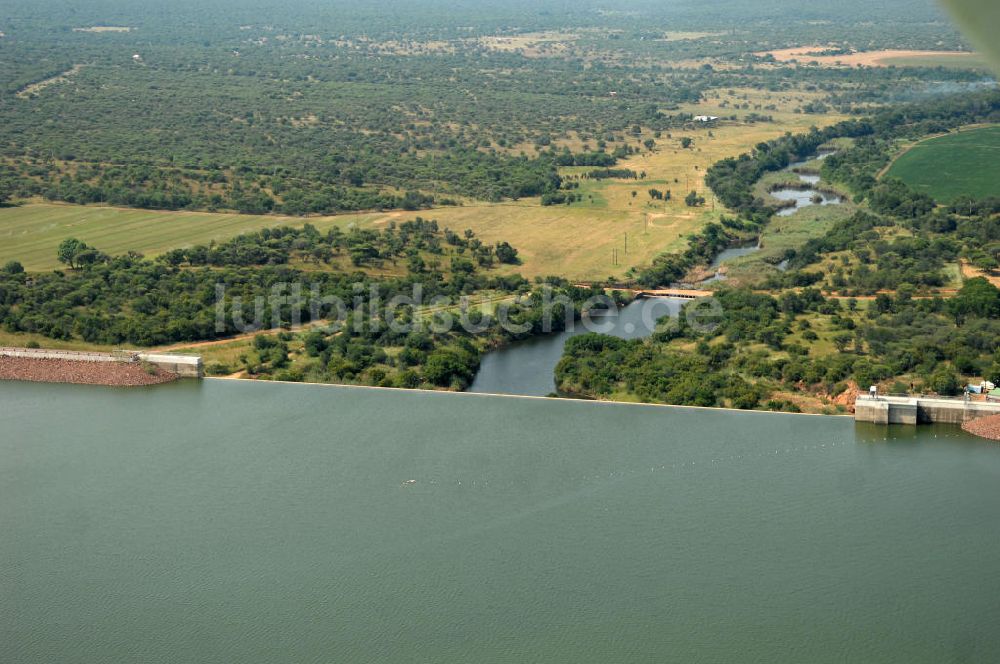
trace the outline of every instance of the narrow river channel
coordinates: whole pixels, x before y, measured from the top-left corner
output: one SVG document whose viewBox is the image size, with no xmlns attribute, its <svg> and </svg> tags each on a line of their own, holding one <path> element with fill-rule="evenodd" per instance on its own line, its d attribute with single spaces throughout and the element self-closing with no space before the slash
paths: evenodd
<svg viewBox="0 0 1000 664">
<path fill-rule="evenodd" d="M 797 172 L 798 169 L 820 162 L 836 152 L 832 150 L 820 150 L 815 156 L 804 160 L 791 163 L 786 170 L 796 174 L 803 185 L 811 185 L 807 187 L 782 187 L 769 192 L 772 197 L 784 202 L 791 201 L 793 204 L 783 208 L 777 212 L 777 216 L 790 216 L 800 209 L 813 205 L 837 205 L 843 202 L 841 197 L 828 191 L 812 188 L 820 182 L 820 177 L 814 174 Z"/>
<path fill-rule="evenodd" d="M 589 332 L 596 332 L 628 339 L 646 337 L 652 334 L 657 319 L 667 315 L 677 315 L 686 300 L 670 298 L 639 299 L 615 312 L 579 321 L 571 330 L 516 342 L 486 355 L 474 380 L 468 391 L 479 393 L 508 394 L 528 396 L 545 396 L 555 392 L 554 370 L 562 355 L 566 341 L 571 337 Z"/>
</svg>

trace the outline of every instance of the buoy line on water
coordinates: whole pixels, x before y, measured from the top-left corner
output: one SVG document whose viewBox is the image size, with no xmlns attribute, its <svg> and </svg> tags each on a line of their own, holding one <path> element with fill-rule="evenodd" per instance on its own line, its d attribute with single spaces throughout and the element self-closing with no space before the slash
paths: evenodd
<svg viewBox="0 0 1000 664">
<path fill-rule="evenodd" d="M 708 468 L 722 464 L 746 462 L 757 459 L 773 458 L 777 455 L 781 455 L 817 451 L 830 451 L 834 448 L 857 444 L 857 441 L 853 440 L 837 441 L 788 447 L 750 453 L 722 455 L 716 457 L 692 461 L 679 461 L 648 466 L 641 469 L 630 469 L 583 475 L 571 479 L 580 482 L 585 481 L 617 480 L 660 472 L 679 471 L 687 469 Z M 476 479 L 465 478 L 464 480 L 419 480 L 420 484 L 460 486 L 470 488 L 484 488 L 490 486 L 496 487 L 513 486 L 517 484 L 527 484 L 528 480 L 520 482 L 504 482 L 497 479 L 480 478 Z M 413 486 L 418 484 L 417 480 L 410 479 L 402 481 L 401 486 Z"/>
<path fill-rule="evenodd" d="M 573 481 L 584 482 L 607 480 L 618 480 L 656 473 L 704 468 L 710 468 L 727 463 L 738 463 L 790 454 L 818 451 L 831 451 L 835 448 L 856 445 L 860 443 L 889 442 L 889 436 L 868 439 L 836 441 L 787 447 L 744 454 L 732 454 L 694 461 L 680 461 L 649 466 L 641 469 L 631 469 L 584 475 L 572 478 Z M 489 487 L 500 488 L 508 488 L 518 485 L 529 484 L 528 480 L 514 482 L 485 478 L 474 479 L 466 478 L 462 480 L 419 480 L 420 484 L 425 484 L 480 489 Z M 962 436 L 956 431 L 955 435 L 934 434 L 932 438 L 958 438 Z M 402 481 L 401 486 L 413 486 L 419 483 L 416 479 Z"/>
</svg>

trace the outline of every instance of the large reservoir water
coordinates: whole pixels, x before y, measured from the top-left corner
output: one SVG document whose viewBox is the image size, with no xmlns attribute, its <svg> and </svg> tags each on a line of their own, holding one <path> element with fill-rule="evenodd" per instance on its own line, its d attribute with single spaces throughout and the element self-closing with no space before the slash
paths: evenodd
<svg viewBox="0 0 1000 664">
<path fill-rule="evenodd" d="M 0 383 L 0 661 L 6 663 L 507 662 L 586 663 L 628 662 L 988 662 L 1000 659 L 1000 446 L 969 438 L 957 428 L 857 427 L 851 419 L 682 409 L 534 399 L 208 380 L 134 390 Z"/>
</svg>

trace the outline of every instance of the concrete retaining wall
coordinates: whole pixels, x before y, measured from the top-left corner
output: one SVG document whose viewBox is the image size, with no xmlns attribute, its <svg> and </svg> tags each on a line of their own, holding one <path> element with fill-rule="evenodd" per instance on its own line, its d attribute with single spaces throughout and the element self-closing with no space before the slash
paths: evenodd
<svg viewBox="0 0 1000 664">
<path fill-rule="evenodd" d="M 962 399 L 952 399 L 925 397 L 880 397 L 875 399 L 865 396 L 857 399 L 855 403 L 855 417 L 856 421 L 880 424 L 902 424 L 939 423 L 962 424 L 970 420 L 986 416 L 1000 414 L 1000 403 L 980 402 L 967 402 Z"/>
<path fill-rule="evenodd" d="M 169 354 L 147 353 L 139 353 L 139 359 L 156 365 L 181 377 L 196 378 L 203 378 L 204 372 L 202 358 L 198 356 L 177 355 Z"/>
</svg>

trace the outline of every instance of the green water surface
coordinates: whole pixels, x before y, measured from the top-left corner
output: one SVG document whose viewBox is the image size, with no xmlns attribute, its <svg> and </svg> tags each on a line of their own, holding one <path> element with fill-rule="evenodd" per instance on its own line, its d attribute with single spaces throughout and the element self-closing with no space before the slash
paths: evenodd
<svg viewBox="0 0 1000 664">
<path fill-rule="evenodd" d="M 316 662 L 595 662 L 992 662 L 1000 659 L 1000 446 L 968 437 L 956 428 L 858 427 L 849 419 L 210 380 L 134 390 L 0 383 L 0 663 L 40 662 Z"/>
</svg>

